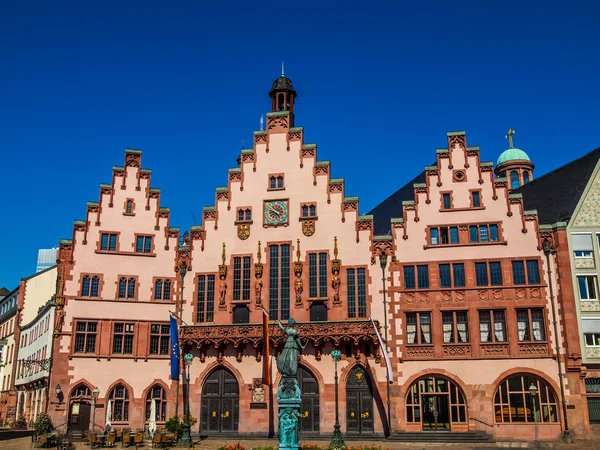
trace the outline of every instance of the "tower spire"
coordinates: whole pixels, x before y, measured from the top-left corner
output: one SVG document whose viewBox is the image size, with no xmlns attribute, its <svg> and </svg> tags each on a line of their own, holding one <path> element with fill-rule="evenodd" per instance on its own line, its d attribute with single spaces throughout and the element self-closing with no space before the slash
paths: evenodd
<svg viewBox="0 0 600 450">
<path fill-rule="evenodd" d="M 282 71 L 281 76 L 284 77 L 285 77 L 284 70 L 284 61 L 282 61 Z"/>
</svg>

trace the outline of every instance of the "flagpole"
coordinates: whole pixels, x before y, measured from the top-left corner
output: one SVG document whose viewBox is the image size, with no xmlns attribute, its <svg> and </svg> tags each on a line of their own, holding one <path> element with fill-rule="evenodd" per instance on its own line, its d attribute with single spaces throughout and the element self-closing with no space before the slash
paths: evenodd
<svg viewBox="0 0 600 450">
<path fill-rule="evenodd" d="M 180 275 L 181 279 L 180 300 L 179 317 L 179 321 L 182 322 L 183 310 L 183 300 L 184 284 L 184 280 L 187 270 L 187 265 L 185 261 L 182 261 L 179 270 Z M 178 370 L 178 376 L 176 382 L 175 410 L 175 416 L 178 417 L 179 395 L 179 390 L 180 380 L 179 382 L 180 375 Z"/>
<path fill-rule="evenodd" d="M 387 308 L 386 283 L 385 271 L 387 264 L 387 255 L 383 254 L 380 257 L 380 264 L 382 271 L 383 295 L 384 317 L 385 346 L 386 356 L 388 353 L 388 331 Z M 392 430 L 391 419 L 391 409 L 390 376 L 389 371 L 386 371 L 386 376 L 387 384 L 386 382 L 387 392 L 387 412 L 388 432 L 388 436 L 391 435 Z"/>
</svg>

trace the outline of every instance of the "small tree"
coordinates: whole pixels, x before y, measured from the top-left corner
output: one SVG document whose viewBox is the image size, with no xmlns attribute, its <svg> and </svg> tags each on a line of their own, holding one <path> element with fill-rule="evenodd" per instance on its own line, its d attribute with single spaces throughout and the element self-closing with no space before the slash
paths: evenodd
<svg viewBox="0 0 600 450">
<path fill-rule="evenodd" d="M 176 415 L 172 417 L 165 423 L 165 428 L 170 432 L 175 434 L 178 439 L 181 435 L 182 431 L 182 423 L 180 420 L 179 416 Z"/>
<path fill-rule="evenodd" d="M 37 434 L 41 435 L 42 434 L 46 434 L 51 432 L 55 429 L 48 414 L 43 412 L 38 415 L 36 420 L 34 424 L 34 428 Z"/>
</svg>

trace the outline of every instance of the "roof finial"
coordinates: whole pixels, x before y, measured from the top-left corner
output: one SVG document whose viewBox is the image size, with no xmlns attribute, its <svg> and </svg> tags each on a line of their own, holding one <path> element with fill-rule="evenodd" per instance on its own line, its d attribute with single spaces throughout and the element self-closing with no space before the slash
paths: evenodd
<svg viewBox="0 0 600 450">
<path fill-rule="evenodd" d="M 222 265 L 225 265 L 226 259 L 226 244 L 227 243 L 223 242 L 222 249 Z"/>
<path fill-rule="evenodd" d="M 242 138 L 242 150 L 246 149 L 245 148 L 244 145 L 244 141 Z"/>
<path fill-rule="evenodd" d="M 259 264 L 261 263 L 261 257 L 262 253 L 261 250 L 261 241 L 258 241 L 257 259 Z"/>
<path fill-rule="evenodd" d="M 282 71 L 281 76 L 284 77 L 285 77 L 284 70 L 284 63 L 282 60 Z"/>
<path fill-rule="evenodd" d="M 513 144 L 513 140 L 512 136 L 516 133 L 515 132 L 512 128 L 509 128 L 506 136 L 504 137 L 509 140 L 509 148 L 514 148 Z"/>
<path fill-rule="evenodd" d="M 301 256 L 300 243 L 300 239 L 297 239 L 297 262 L 301 262 Z"/>
<path fill-rule="evenodd" d="M 335 236 L 334 239 L 334 259 L 338 259 L 338 249 L 337 236 Z"/>
</svg>

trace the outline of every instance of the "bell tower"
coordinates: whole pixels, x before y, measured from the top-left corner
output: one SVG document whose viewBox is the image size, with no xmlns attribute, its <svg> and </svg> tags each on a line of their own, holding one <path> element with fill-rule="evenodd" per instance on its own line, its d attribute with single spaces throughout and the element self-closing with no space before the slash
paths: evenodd
<svg viewBox="0 0 600 450">
<path fill-rule="evenodd" d="M 283 62 L 282 65 L 282 75 L 274 81 L 271 89 L 269 95 L 272 101 L 272 112 L 289 111 L 292 116 L 294 112 L 294 102 L 297 94 L 293 87 L 291 80 L 285 76 Z"/>
</svg>

